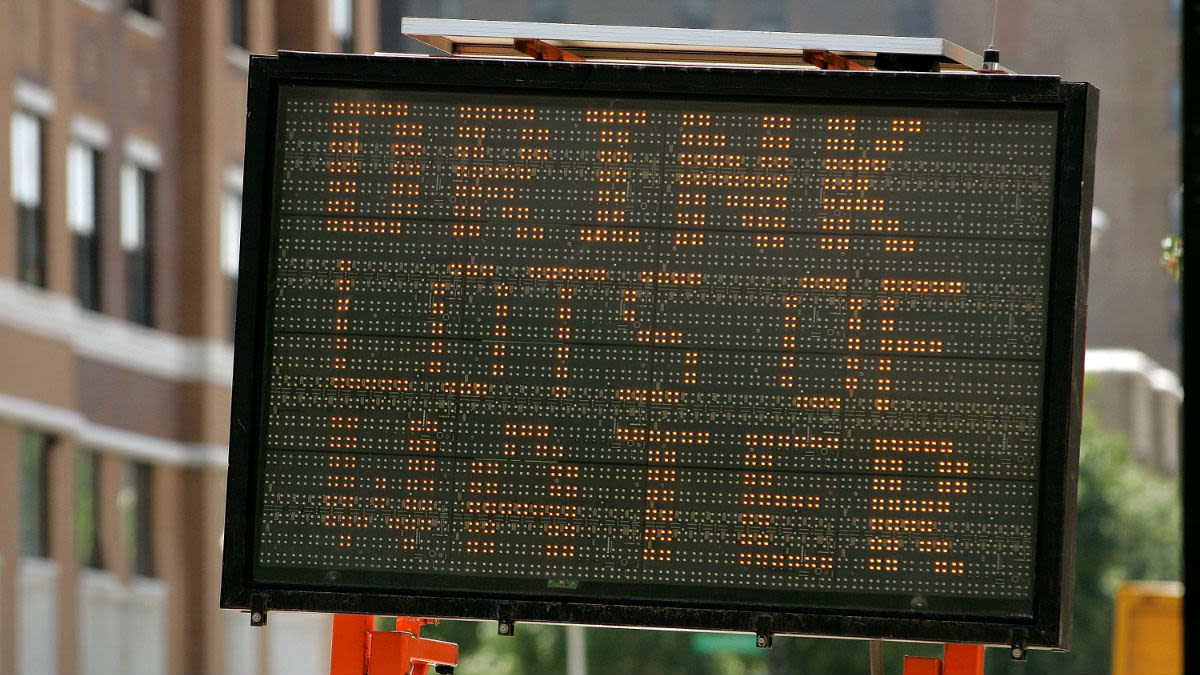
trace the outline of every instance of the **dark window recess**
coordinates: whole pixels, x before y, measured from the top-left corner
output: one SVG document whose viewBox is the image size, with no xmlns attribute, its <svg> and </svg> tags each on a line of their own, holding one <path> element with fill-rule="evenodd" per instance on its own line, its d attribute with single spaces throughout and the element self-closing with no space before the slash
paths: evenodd
<svg viewBox="0 0 1200 675">
<path fill-rule="evenodd" d="M 152 261 L 144 249 L 128 253 L 126 258 L 127 264 L 129 295 L 129 320 L 144 326 L 153 326 L 152 291 Z"/>
<path fill-rule="evenodd" d="M 248 29 L 247 6 L 246 0 L 229 0 L 230 36 L 230 44 L 244 49 L 248 47 Z"/>
<path fill-rule="evenodd" d="M 101 221 L 100 184 L 102 162 L 100 153 L 81 145 L 72 147 L 68 189 L 70 202 L 68 208 L 69 227 L 73 232 L 75 255 L 75 286 L 77 300 L 82 308 L 95 311 L 100 310 L 100 234 L 98 228 Z"/>
<path fill-rule="evenodd" d="M 81 308 L 99 312 L 100 306 L 99 242 L 95 232 L 87 234 L 75 234 L 76 284 L 76 294 Z"/>
<path fill-rule="evenodd" d="M 122 533 L 126 554 L 132 565 L 132 570 L 135 575 L 149 577 L 154 575 L 152 507 L 152 466 L 143 463 L 131 462 L 126 465 L 123 485 L 118 497 L 121 513 Z"/>
<path fill-rule="evenodd" d="M 42 287 L 46 287 L 46 248 L 43 210 L 40 206 L 34 207 L 19 204 L 17 208 L 18 232 L 18 278 L 23 282 Z"/>
<path fill-rule="evenodd" d="M 154 17 L 154 5 L 153 0 L 128 0 L 128 8 L 131 10 L 150 17 Z"/>
<path fill-rule="evenodd" d="M 21 431 L 19 441 L 20 465 L 19 497 L 20 507 L 20 538 L 21 554 L 25 556 L 44 557 L 49 554 L 48 479 L 47 462 L 52 439 L 47 433 L 27 429 Z"/>
<path fill-rule="evenodd" d="M 130 179 L 136 181 L 132 190 L 127 193 L 127 198 L 135 201 L 127 207 L 134 210 L 127 217 L 134 219 L 125 226 L 131 228 L 136 235 L 134 239 L 130 239 L 126 248 L 126 265 L 128 317 L 131 321 L 146 326 L 154 326 L 153 302 L 154 298 L 154 207 L 154 174 L 139 167 L 131 169 L 136 173 Z"/>
<path fill-rule="evenodd" d="M 46 286 L 46 241 L 43 191 L 44 179 L 44 150 L 42 121 L 39 117 L 19 109 L 13 115 L 11 122 L 11 177 L 12 197 L 16 206 L 17 250 L 17 278 L 23 282 L 42 287 Z"/>
<path fill-rule="evenodd" d="M 102 568 L 99 541 L 99 527 L 100 481 L 99 460 L 96 453 L 89 451 L 81 451 L 76 458 L 75 538 L 77 554 L 81 565 L 92 568 Z"/>
</svg>

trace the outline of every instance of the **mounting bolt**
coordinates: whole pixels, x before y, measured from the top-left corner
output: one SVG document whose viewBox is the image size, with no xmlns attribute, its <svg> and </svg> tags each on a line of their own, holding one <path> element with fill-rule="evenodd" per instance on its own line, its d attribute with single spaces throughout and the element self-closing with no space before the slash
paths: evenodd
<svg viewBox="0 0 1200 675">
<path fill-rule="evenodd" d="M 1026 657 L 1026 649 L 1019 645 L 1015 645 L 1011 647 L 1010 653 L 1012 660 L 1017 661 L 1024 661 Z"/>
<path fill-rule="evenodd" d="M 497 626 L 498 634 L 502 636 L 513 636 L 515 629 L 515 622 L 513 618 L 515 611 L 513 601 L 500 601 L 496 608 L 496 618 L 498 622 Z"/>
<path fill-rule="evenodd" d="M 267 604 L 265 596 L 261 594 L 254 594 L 250 600 L 250 618 L 251 626 L 258 627 L 264 626 L 267 621 Z"/>
<path fill-rule="evenodd" d="M 773 617 L 769 614 L 760 614 L 755 619 L 754 631 L 756 635 L 756 647 L 766 649 L 772 648 L 773 638 L 772 630 L 773 622 Z"/>
</svg>

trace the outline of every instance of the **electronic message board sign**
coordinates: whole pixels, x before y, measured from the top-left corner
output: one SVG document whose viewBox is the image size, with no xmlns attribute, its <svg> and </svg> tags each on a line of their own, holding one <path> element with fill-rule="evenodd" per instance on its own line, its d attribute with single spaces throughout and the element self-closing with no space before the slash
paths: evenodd
<svg viewBox="0 0 1200 675">
<path fill-rule="evenodd" d="M 1051 77 L 830 72 L 287 54 L 252 59 L 223 597 L 224 606 L 841 635 L 1050 646 L 1064 645 L 1070 588 L 1095 91 Z"/>
</svg>

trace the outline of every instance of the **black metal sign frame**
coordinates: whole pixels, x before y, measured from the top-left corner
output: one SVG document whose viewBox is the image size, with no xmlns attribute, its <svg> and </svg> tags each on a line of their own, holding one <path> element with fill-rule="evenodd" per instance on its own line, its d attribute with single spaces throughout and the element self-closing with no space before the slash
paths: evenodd
<svg viewBox="0 0 1200 675">
<path fill-rule="evenodd" d="M 1074 562 L 1075 509 L 1082 392 L 1083 342 L 1097 101 L 1093 86 L 1042 76 L 909 74 L 600 64 L 282 53 L 279 57 L 251 57 L 243 213 L 221 606 L 228 608 L 380 614 L 584 624 L 840 636 L 1063 648 L 1068 645 Z M 255 578 L 253 560 L 256 512 L 266 420 L 267 335 L 266 314 L 272 211 L 279 88 L 284 85 L 384 88 L 413 87 L 567 94 L 696 97 L 728 101 L 747 100 L 854 105 L 923 105 L 1052 110 L 1058 114 L 1049 280 L 1049 320 L 1046 334 L 1032 616 L 998 618 L 912 609 L 850 613 L 818 603 L 785 606 L 640 597 L 619 600 L 506 591 L 458 593 L 431 592 L 428 588 L 349 588 L 332 579 L 327 583 L 283 583 Z"/>
</svg>

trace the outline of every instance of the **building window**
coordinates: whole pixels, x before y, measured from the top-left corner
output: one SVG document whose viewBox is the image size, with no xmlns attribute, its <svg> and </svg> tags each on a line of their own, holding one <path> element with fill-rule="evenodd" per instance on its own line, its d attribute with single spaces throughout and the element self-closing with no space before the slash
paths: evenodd
<svg viewBox="0 0 1200 675">
<path fill-rule="evenodd" d="M 153 17 L 153 0 L 128 0 L 128 8 L 131 10 L 149 17 Z"/>
<path fill-rule="evenodd" d="M 152 469 L 150 465 L 138 462 L 126 462 L 121 490 L 118 494 L 118 505 L 121 515 L 121 531 L 123 544 L 134 574 L 147 577 L 154 576 L 152 513 Z"/>
<path fill-rule="evenodd" d="M 335 39 L 338 50 L 342 52 L 354 52 L 353 40 L 354 26 L 354 0 L 328 0 L 330 29 Z"/>
<path fill-rule="evenodd" d="M 102 566 L 98 534 L 99 526 L 99 507 L 100 483 L 99 462 L 96 453 L 88 451 L 82 451 L 76 455 L 75 507 L 76 547 L 80 564 L 86 567 L 98 568 Z"/>
<path fill-rule="evenodd" d="M 244 49 L 248 49 L 248 30 L 247 7 L 246 0 L 229 0 L 230 40 L 231 44 L 237 47 Z"/>
<path fill-rule="evenodd" d="M 97 150 L 78 140 L 73 140 L 68 148 L 67 163 L 67 224 L 73 235 L 75 254 L 75 284 L 77 301 L 85 309 L 100 310 L 100 252 L 97 225 L 100 221 L 99 208 L 99 180 L 102 164 L 101 155 Z"/>
<path fill-rule="evenodd" d="M 46 286 L 46 247 L 43 202 L 43 140 L 42 121 L 39 117 L 18 109 L 11 119 L 11 180 L 13 201 L 16 205 L 17 245 L 17 276 L 21 281 L 42 287 Z"/>
<path fill-rule="evenodd" d="M 221 212 L 221 236 L 220 263 L 227 290 L 229 312 L 228 337 L 232 341 L 234 333 L 233 329 L 236 316 L 237 285 L 241 226 L 241 193 L 232 187 L 227 188 L 223 197 Z"/>
<path fill-rule="evenodd" d="M 154 176 L 151 171 L 127 161 L 122 167 L 121 178 L 121 205 L 120 242 L 125 255 L 127 290 L 127 315 L 131 321 L 147 326 L 153 326 L 153 226 Z"/>
<path fill-rule="evenodd" d="M 20 536 L 21 554 L 25 556 L 46 557 L 49 552 L 48 524 L 49 520 L 47 463 L 52 439 L 48 434 L 32 430 L 25 429 L 20 432 L 19 443 L 20 465 L 19 490 L 20 494 Z"/>
</svg>

